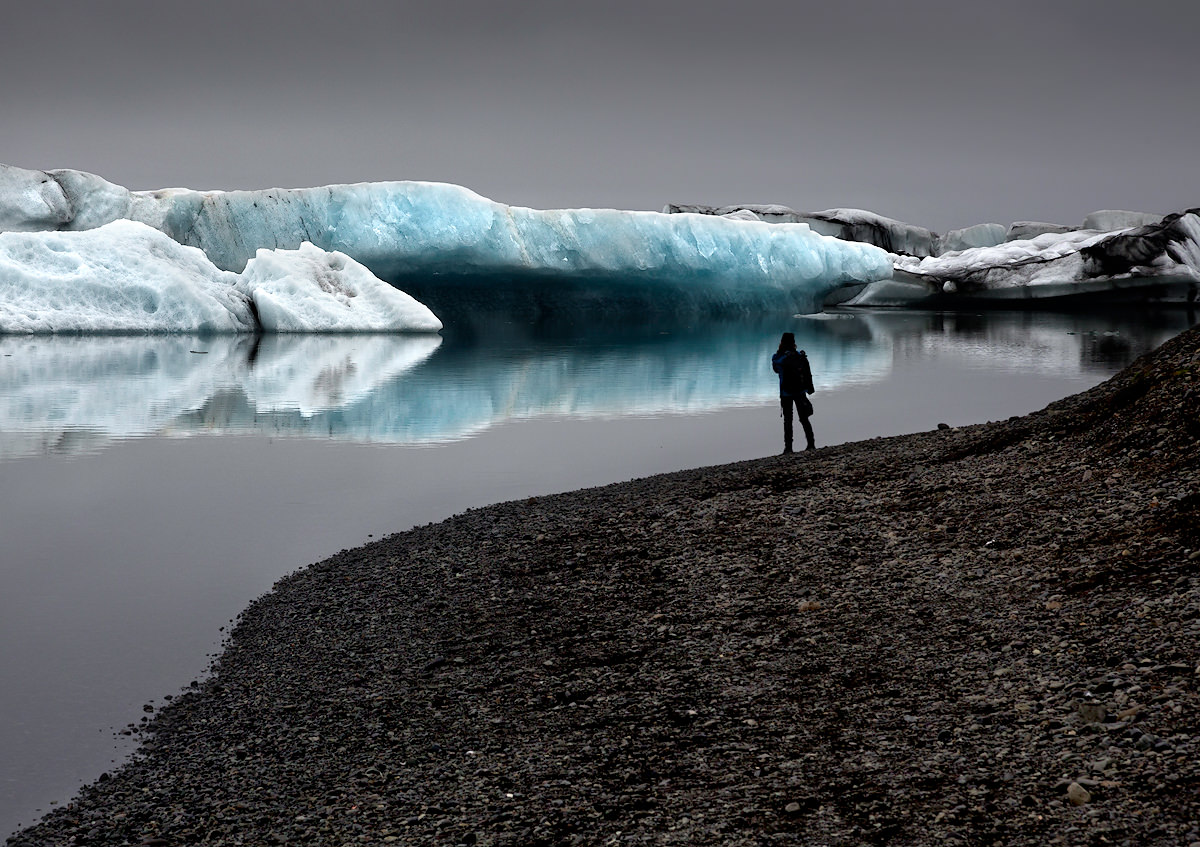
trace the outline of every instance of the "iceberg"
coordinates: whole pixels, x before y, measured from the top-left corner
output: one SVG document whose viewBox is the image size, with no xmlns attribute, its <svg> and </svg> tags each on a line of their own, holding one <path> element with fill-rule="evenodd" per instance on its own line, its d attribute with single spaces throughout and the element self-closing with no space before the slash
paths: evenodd
<svg viewBox="0 0 1200 847">
<path fill-rule="evenodd" d="M 429 332 L 441 330 L 442 324 L 428 308 L 409 295 L 381 281 L 362 265 L 340 252 L 326 252 L 305 241 L 297 250 L 259 249 L 240 275 L 238 286 L 252 300 L 261 329 L 270 332 L 388 332 L 400 330 Z"/>
<path fill-rule="evenodd" d="M 183 247 L 144 225 L 121 220 L 98 230 L 79 233 L 12 232 L 0 234 L 0 333 L 108 332 L 161 332 L 185 330 L 209 333 L 254 331 L 256 324 L 248 298 L 237 288 L 238 275 L 218 270 L 200 251 Z"/>
<path fill-rule="evenodd" d="M 0 333 L 40 334 L 45 333 L 195 332 L 199 333 L 290 332 L 438 331 L 442 325 L 430 310 L 411 297 L 381 281 L 349 257 L 302 243 L 297 250 L 259 250 L 240 274 L 219 269 L 198 249 L 181 245 L 145 224 L 119 219 L 95 229 L 78 232 L 42 231 L 0 233 Z"/>
<path fill-rule="evenodd" d="M 11 230 L 88 230 L 122 218 L 146 224 L 181 244 L 201 249 L 218 269 L 241 273 L 260 249 L 297 250 L 304 242 L 351 257 L 378 277 L 405 290 L 442 314 L 514 296 L 537 308 L 555 307 L 567 299 L 593 307 L 630 306 L 673 312 L 787 307 L 791 311 L 816 311 L 827 294 L 841 286 L 889 277 L 892 267 L 884 250 L 824 237 L 805 224 L 766 226 L 763 222 L 607 209 L 538 210 L 495 203 L 461 186 L 428 182 L 385 182 L 255 191 L 129 190 L 78 170 L 30 171 L 2 165 L 0 177 L 0 228 Z"/>
<path fill-rule="evenodd" d="M 766 222 L 806 222 L 816 231 L 849 241 L 870 243 L 890 252 L 894 274 L 867 284 L 841 286 L 826 297 L 823 306 L 880 306 L 953 308 L 962 305 L 1010 304 L 1015 301 L 1068 298 L 1137 300 L 1143 302 L 1195 302 L 1200 294 L 1200 208 L 1165 216 L 1124 210 L 1101 210 L 1086 215 L 1081 228 L 1033 221 L 1019 221 L 1008 225 L 985 223 L 953 230 L 942 236 L 927 229 L 858 209 L 837 209 L 808 213 L 777 205 L 711 206 L 668 204 L 663 213 L 753 218 Z"/>
<path fill-rule="evenodd" d="M 1159 222 L 1113 232 L 1078 230 L 1062 233 L 1048 232 L 1029 239 L 924 258 L 894 256 L 895 272 L 891 281 L 870 284 L 844 304 L 854 306 L 950 306 L 966 303 L 1010 303 L 1032 299 L 1127 298 L 1195 301 L 1200 284 L 1200 208 L 1166 216 Z"/>
</svg>

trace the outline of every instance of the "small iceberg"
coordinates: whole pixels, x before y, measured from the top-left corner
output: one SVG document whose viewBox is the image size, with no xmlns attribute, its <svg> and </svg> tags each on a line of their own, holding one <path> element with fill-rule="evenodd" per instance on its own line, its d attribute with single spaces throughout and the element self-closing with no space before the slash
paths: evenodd
<svg viewBox="0 0 1200 847">
<path fill-rule="evenodd" d="M 435 332 L 443 325 L 428 308 L 414 298 L 378 279 L 365 267 L 343 253 L 325 251 L 305 241 L 297 250 L 259 249 L 240 276 L 238 286 L 253 303 L 260 326 L 267 332 L 383 332 L 406 331 Z"/>
<path fill-rule="evenodd" d="M 427 307 L 372 275 L 369 270 L 342 253 L 324 251 L 306 243 L 295 250 L 259 249 L 240 274 L 217 268 L 201 250 L 179 244 L 146 224 L 120 219 L 88 231 L 0 232 L 0 334 L 88 333 L 395 332 L 437 332 L 443 325 Z"/>
</svg>

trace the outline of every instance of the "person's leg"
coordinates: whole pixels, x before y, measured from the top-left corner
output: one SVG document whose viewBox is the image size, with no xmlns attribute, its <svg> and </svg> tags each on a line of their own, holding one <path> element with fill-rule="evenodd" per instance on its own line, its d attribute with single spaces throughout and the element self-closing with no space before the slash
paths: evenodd
<svg viewBox="0 0 1200 847">
<path fill-rule="evenodd" d="M 785 444 L 784 453 L 793 453 L 793 422 L 792 418 L 793 404 L 793 398 L 787 397 L 781 397 L 781 406 L 784 423 L 784 432 Z"/>
<path fill-rule="evenodd" d="M 815 449 L 815 444 L 814 435 L 809 416 L 805 416 L 801 415 L 800 419 L 806 438 L 807 445 L 806 449 L 810 450 Z"/>
</svg>

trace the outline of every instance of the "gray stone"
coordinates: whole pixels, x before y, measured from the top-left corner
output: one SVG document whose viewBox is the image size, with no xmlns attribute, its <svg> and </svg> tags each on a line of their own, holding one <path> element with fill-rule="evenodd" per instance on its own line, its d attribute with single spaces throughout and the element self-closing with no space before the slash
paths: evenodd
<svg viewBox="0 0 1200 847">
<path fill-rule="evenodd" d="M 1086 804 L 1091 800 L 1091 794 L 1081 785 L 1077 782 L 1072 782 L 1067 788 L 1067 799 L 1074 805 L 1078 806 Z"/>
</svg>

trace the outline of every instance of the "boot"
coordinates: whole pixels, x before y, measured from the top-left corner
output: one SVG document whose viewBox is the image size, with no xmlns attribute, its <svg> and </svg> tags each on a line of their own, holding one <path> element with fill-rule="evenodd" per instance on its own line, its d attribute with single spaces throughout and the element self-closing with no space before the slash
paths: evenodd
<svg viewBox="0 0 1200 847">
<path fill-rule="evenodd" d="M 785 442 L 785 447 L 782 454 L 786 455 L 794 453 L 793 449 L 792 442 L 790 441 Z"/>
</svg>

